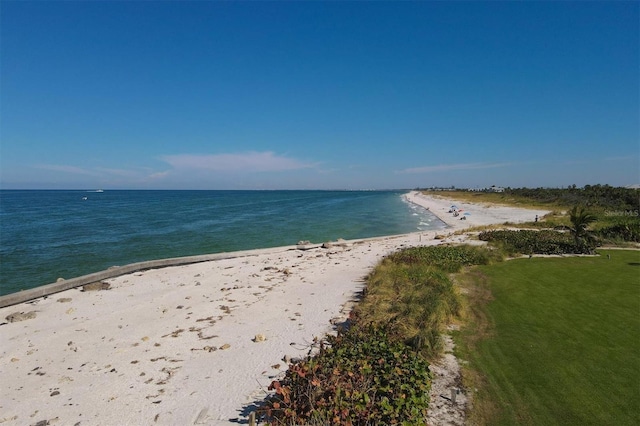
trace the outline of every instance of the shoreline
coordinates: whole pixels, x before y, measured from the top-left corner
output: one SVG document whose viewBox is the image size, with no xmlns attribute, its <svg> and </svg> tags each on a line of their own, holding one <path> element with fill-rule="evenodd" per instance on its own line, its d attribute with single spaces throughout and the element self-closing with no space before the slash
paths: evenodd
<svg viewBox="0 0 640 426">
<path fill-rule="evenodd" d="M 343 238 L 353 240 L 384 237 L 420 231 L 423 225 L 432 226 L 419 220 L 430 221 L 422 218 L 427 212 L 411 215 L 414 204 L 406 202 L 405 191 L 383 191 L 383 198 L 373 197 L 373 206 L 377 209 L 382 206 L 379 201 L 390 195 L 399 202 L 391 206 L 386 219 L 367 227 L 359 228 L 360 223 L 354 223 L 355 227 L 343 229 L 344 225 L 333 228 L 328 219 L 327 226 L 307 231 L 303 226 L 297 227 L 270 225 L 279 220 L 263 209 L 258 210 L 261 219 L 257 220 L 257 226 L 265 226 L 269 229 L 257 236 L 238 231 L 234 232 L 224 224 L 221 230 L 199 236 L 206 244 L 196 243 L 186 251 L 180 243 L 183 233 L 176 237 L 177 244 L 162 244 L 162 236 L 158 236 L 152 245 L 167 246 L 157 252 L 143 241 L 141 246 L 134 244 L 135 252 L 130 255 L 129 242 L 117 229 L 113 238 L 123 241 L 113 245 L 112 255 L 104 252 L 105 235 L 98 235 L 97 240 L 85 247 L 80 247 L 77 258 L 62 259 L 50 264 L 52 258 L 60 257 L 55 252 L 40 263 L 35 260 L 28 249 L 18 262 L 9 257 L 0 292 L 0 307 L 18 303 L 89 283 L 144 269 L 222 259 L 227 256 L 245 255 L 255 250 L 278 249 L 295 245 L 297 240 L 309 240 L 319 243 Z M 366 212 L 369 203 L 365 204 L 358 198 L 348 198 L 349 201 L 357 201 L 361 205 L 353 210 L 355 214 Z M 335 211 L 326 217 L 331 218 L 335 214 L 345 216 L 352 213 L 352 207 L 347 206 L 341 213 Z M 294 205 L 294 216 L 306 209 L 301 207 L 302 202 Z M 143 229 L 140 239 L 144 240 L 154 233 Z M 311 204 L 324 200 L 314 195 L 310 200 Z M 313 216 L 313 222 L 322 225 L 323 219 Z M 90 262 L 88 255 L 90 249 L 95 262 Z M 169 230 L 178 229 L 180 225 L 172 224 Z M 240 202 L 256 202 L 251 199 L 241 199 Z M 230 231 L 228 239 L 222 232 Z M 228 218 L 223 218 L 221 223 L 225 224 Z M 310 206 L 305 198 L 303 205 Z M 296 219 L 292 223 L 304 223 Z M 217 238 L 224 242 L 217 243 Z"/>
<path fill-rule="evenodd" d="M 245 256 L 143 270 L 107 279 L 110 289 L 98 291 L 65 290 L 52 296 L 0 309 L 0 373 L 4 380 L 0 392 L 0 424 L 33 424 L 43 420 L 61 424 L 225 424 L 243 422 L 263 397 L 270 382 L 285 372 L 288 359 L 306 356 L 314 337 L 322 337 L 345 319 L 363 289 L 365 277 L 383 257 L 404 247 L 465 241 L 466 235 L 453 235 L 444 240 L 435 240 L 434 236 L 477 225 L 484 211 L 470 209 L 471 216 L 456 228 L 338 242 L 299 249 L 295 246 L 252 250 Z M 446 201 L 411 193 L 417 202 L 447 223 Z M 14 312 L 24 312 L 28 318 L 23 321 L 5 322 L 5 318 Z M 513 209 L 513 222 L 536 213 Z M 503 220 L 500 211 L 487 210 L 485 220 Z"/>
<path fill-rule="evenodd" d="M 40 298 L 47 297 L 69 290 L 75 289 L 82 286 L 99 282 L 142 271 L 178 266 L 183 266 L 206 262 L 213 262 L 222 260 L 242 258 L 264 255 L 272 255 L 288 251 L 303 251 L 321 248 L 326 245 L 358 244 L 367 242 L 411 236 L 412 235 L 436 232 L 434 229 L 403 234 L 380 236 L 348 240 L 330 241 L 322 243 L 313 243 L 263 248 L 180 257 L 160 259 L 138 262 L 121 266 L 114 266 L 104 270 L 68 279 L 62 279 L 54 283 L 47 284 L 30 289 L 7 294 L 0 297 L 0 308 L 9 307 L 23 303 L 27 303 Z"/>
<path fill-rule="evenodd" d="M 57 293 L 89 284 L 144 270 L 183 265 L 241 257 L 253 256 L 264 253 L 274 253 L 287 250 L 306 249 L 321 246 L 325 243 L 310 243 L 304 247 L 297 245 L 280 246 L 188 256 L 157 259 L 132 263 L 121 266 L 113 266 L 107 269 L 76 277 L 42 285 L 37 287 L 0 296 L 0 308 L 19 304 L 43 297 L 47 297 Z M 477 217 L 469 213 L 470 209 L 475 210 L 492 208 L 459 201 L 458 206 L 464 207 L 461 212 L 469 214 L 464 221 L 452 216 L 448 211 L 451 201 L 439 197 L 427 196 L 416 191 L 412 191 L 403 195 L 408 202 L 424 208 L 449 227 L 438 231 L 461 230 L 467 228 L 494 223 L 485 221 L 478 223 Z M 428 230 L 403 234 L 389 235 L 347 240 L 341 240 L 347 243 L 354 243 L 418 234 L 436 231 Z M 524 210 L 510 207 L 493 207 L 494 209 L 509 210 Z M 539 211 L 541 216 L 548 212 Z"/>
<path fill-rule="evenodd" d="M 115 266 L 102 270 L 67 279 L 59 279 L 58 281 L 11 293 L 0 295 L 0 308 L 6 307 L 53 295 L 60 292 L 124 275 L 146 270 L 174 266 L 184 265 L 232 258 L 252 256 L 265 253 L 275 253 L 290 250 L 305 250 L 320 247 L 326 243 L 311 243 L 303 245 L 290 245 L 261 248 L 187 256 L 164 258 L 137 262 L 120 266 Z M 348 243 L 356 243 L 366 241 L 390 238 L 431 231 L 415 231 L 404 234 L 387 235 L 347 240 L 340 240 Z M 409 198 L 410 192 L 402 196 L 409 202 L 424 207 L 419 203 Z M 446 220 L 434 214 L 443 224 L 447 225 Z"/>
</svg>

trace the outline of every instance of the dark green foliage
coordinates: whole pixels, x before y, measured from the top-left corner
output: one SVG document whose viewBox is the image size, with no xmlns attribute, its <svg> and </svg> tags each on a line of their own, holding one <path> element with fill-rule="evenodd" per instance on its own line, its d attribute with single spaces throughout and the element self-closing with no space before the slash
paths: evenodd
<svg viewBox="0 0 640 426">
<path fill-rule="evenodd" d="M 584 188 L 578 188 L 574 185 L 566 189 L 552 188 L 510 188 L 505 191 L 506 194 L 521 196 L 543 203 L 570 205 L 585 205 L 592 209 L 625 210 L 638 211 L 640 208 L 640 190 L 620 187 L 613 187 L 609 185 L 585 185 Z"/>
<path fill-rule="evenodd" d="M 392 342 L 384 329 L 370 326 L 362 327 L 356 325 L 337 336 L 327 336 L 316 355 L 291 365 L 284 378 L 279 381 L 273 381 L 268 389 L 275 390 L 275 394 L 260 411 L 264 419 L 271 425 L 312 423 L 344 425 L 407 424 L 416 425 L 425 424 L 426 411 L 428 407 L 431 378 L 427 361 L 413 353 L 404 345 Z"/>
<path fill-rule="evenodd" d="M 504 251 L 509 255 L 520 254 L 552 254 L 589 253 L 589 248 L 579 247 L 570 233 L 547 230 L 493 230 L 489 231 L 485 231 L 479 234 L 479 239 L 483 241 L 493 242 L 501 246 Z"/>
<path fill-rule="evenodd" d="M 415 425 L 425 424 L 431 381 L 427 360 L 437 357 L 441 351 L 441 335 L 445 326 L 461 311 L 460 298 L 448 273 L 460 270 L 464 265 L 487 264 L 497 256 L 495 252 L 482 247 L 461 246 L 453 247 L 440 247 L 408 248 L 389 256 L 375 268 L 368 278 L 363 300 L 357 305 L 350 318 L 351 328 L 335 337 L 329 336 L 321 343 L 317 354 L 290 365 L 284 379 L 272 383 L 269 390 L 276 390 L 259 411 L 263 419 L 273 425 L 314 424 L 363 425 L 387 425 L 392 424 Z"/>
<path fill-rule="evenodd" d="M 599 229 L 596 233 L 599 237 L 603 239 L 616 241 L 617 240 L 629 242 L 640 242 L 640 221 L 636 220 L 629 220 L 625 222 L 621 222 Z"/>
<path fill-rule="evenodd" d="M 570 231 L 573 237 L 579 253 L 591 253 L 596 245 L 595 237 L 589 229 L 590 225 L 597 220 L 596 216 L 590 213 L 583 207 L 574 206 L 569 213 L 569 217 L 571 224 Z"/>
<path fill-rule="evenodd" d="M 465 245 L 463 246 L 432 246 L 408 248 L 393 254 L 388 257 L 391 261 L 401 264 L 424 264 L 450 273 L 457 272 L 464 266 L 488 264 L 491 259 L 491 253 L 482 248 Z"/>
</svg>

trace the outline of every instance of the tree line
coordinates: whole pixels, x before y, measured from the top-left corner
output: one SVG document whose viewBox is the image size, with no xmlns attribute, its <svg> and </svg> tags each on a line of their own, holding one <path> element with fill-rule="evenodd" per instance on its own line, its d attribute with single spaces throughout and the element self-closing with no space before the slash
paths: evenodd
<svg viewBox="0 0 640 426">
<path fill-rule="evenodd" d="M 640 190 L 631 188 L 619 187 L 598 184 L 596 185 L 586 185 L 580 188 L 575 185 L 565 188 L 505 188 L 505 193 L 528 198 L 539 202 L 570 205 L 580 205 L 592 208 L 636 211 L 640 210 Z"/>
</svg>

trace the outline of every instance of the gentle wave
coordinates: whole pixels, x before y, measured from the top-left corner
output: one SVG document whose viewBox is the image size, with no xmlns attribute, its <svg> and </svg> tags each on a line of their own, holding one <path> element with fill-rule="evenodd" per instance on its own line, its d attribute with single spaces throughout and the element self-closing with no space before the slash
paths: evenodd
<svg viewBox="0 0 640 426">
<path fill-rule="evenodd" d="M 72 191 L 4 191 L 0 192 L 1 238 L 0 295 L 55 282 L 58 277 L 69 278 L 105 269 L 111 266 L 153 259 L 291 245 L 303 240 L 322 242 L 340 238 L 349 239 L 373 237 L 443 228 L 444 224 L 426 210 L 407 201 L 400 191 L 351 192 L 347 191 L 107 191 L 102 192 Z"/>
</svg>

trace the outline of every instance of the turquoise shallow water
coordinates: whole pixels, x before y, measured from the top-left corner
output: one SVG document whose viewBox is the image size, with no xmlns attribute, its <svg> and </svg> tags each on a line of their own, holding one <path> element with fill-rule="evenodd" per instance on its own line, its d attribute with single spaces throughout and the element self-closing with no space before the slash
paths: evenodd
<svg viewBox="0 0 640 426">
<path fill-rule="evenodd" d="M 316 243 L 342 238 L 346 239 L 363 238 L 443 228 L 444 224 L 426 210 L 404 201 L 403 192 L 393 191 L 106 191 L 100 193 L 84 191 L 4 191 L 0 192 L 0 295 L 55 282 L 58 277 L 70 278 L 102 270 L 111 266 L 155 259 L 290 245 L 304 239 Z"/>
</svg>

